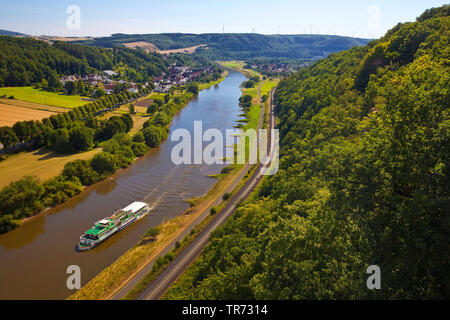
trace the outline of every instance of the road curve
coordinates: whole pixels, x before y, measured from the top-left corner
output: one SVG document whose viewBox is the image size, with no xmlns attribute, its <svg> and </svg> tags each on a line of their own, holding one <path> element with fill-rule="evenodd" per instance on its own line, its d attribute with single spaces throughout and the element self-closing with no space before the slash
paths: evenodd
<svg viewBox="0 0 450 320">
<path fill-rule="evenodd" d="M 229 202 L 223 210 L 211 222 L 193 242 L 179 254 L 177 258 L 165 269 L 139 297 L 140 300 L 155 300 L 160 298 L 168 289 L 171 285 L 189 266 L 200 254 L 203 248 L 209 241 L 211 233 L 226 221 L 234 212 L 238 204 L 249 196 L 260 180 L 261 177 L 267 169 L 267 166 L 259 165 L 253 176 L 249 179 L 241 190 L 231 198 Z M 272 90 L 271 99 L 269 125 L 269 129 L 273 129 L 275 125 L 273 97 L 274 90 Z M 271 142 L 270 135 L 268 140 L 269 146 L 269 157 L 273 156 L 275 147 Z M 259 129 L 263 122 L 260 117 Z M 262 119 L 265 112 L 261 112 Z M 263 102 L 261 105 L 264 111 Z"/>
</svg>

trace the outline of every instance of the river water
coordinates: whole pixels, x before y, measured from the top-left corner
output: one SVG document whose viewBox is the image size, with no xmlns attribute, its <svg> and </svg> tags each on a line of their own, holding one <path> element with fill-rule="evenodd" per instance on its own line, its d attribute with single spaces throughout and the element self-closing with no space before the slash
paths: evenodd
<svg viewBox="0 0 450 320">
<path fill-rule="evenodd" d="M 122 170 L 108 179 L 88 188 L 82 193 L 64 204 L 35 217 L 24 225 L 6 234 L 0 236 L 0 299 L 64 299 L 74 292 L 68 289 L 66 285 L 67 276 L 66 270 L 69 265 L 78 265 L 81 269 L 81 281 L 83 285 L 137 243 L 146 230 L 178 215 L 188 208 L 187 199 L 204 195 L 217 181 L 207 176 L 221 171 L 222 166 L 194 165 L 174 165 L 171 160 L 171 151 L 176 142 L 170 142 L 170 134 L 167 140 L 147 155 L 133 163 L 129 168 Z M 203 130 L 214 128 L 222 130 L 234 128 L 241 112 L 237 102 L 241 94 L 239 86 L 245 79 L 241 73 L 230 70 L 227 78 L 220 84 L 203 91 L 174 117 L 170 132 L 178 128 L 188 129 L 193 136 L 193 125 L 196 120 L 203 120 Z M 79 236 L 97 221 L 134 201 L 149 201 L 154 208 L 149 215 L 115 235 L 93 250 L 86 252 L 75 252 L 75 246 Z"/>
</svg>

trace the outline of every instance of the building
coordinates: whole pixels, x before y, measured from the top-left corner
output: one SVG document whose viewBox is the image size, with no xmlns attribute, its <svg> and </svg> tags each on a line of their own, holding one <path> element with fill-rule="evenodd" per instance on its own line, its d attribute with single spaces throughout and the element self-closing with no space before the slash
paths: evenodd
<svg viewBox="0 0 450 320">
<path fill-rule="evenodd" d="M 112 77 L 118 75 L 117 73 L 111 70 L 104 70 L 103 73 L 105 73 L 108 77 Z"/>
<path fill-rule="evenodd" d="M 130 93 L 138 93 L 139 90 L 137 86 L 135 85 L 132 86 L 127 89 Z"/>
</svg>

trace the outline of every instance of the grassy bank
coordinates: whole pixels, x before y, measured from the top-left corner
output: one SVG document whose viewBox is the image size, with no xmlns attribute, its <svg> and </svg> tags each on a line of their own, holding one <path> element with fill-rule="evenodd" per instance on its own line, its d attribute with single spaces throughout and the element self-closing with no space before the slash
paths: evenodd
<svg viewBox="0 0 450 320">
<path fill-rule="evenodd" d="M 209 224 L 213 216 L 213 215 L 220 214 L 227 204 L 228 204 L 229 200 L 225 200 L 218 206 L 214 208 L 212 213 L 196 227 L 190 235 L 186 236 L 180 246 L 175 248 L 163 258 L 162 257 L 160 263 L 156 264 L 143 280 L 133 288 L 125 298 L 126 299 L 136 299 L 154 279 L 168 267 L 172 260 L 176 258 L 182 251 L 186 247 L 195 240 L 196 236 Z M 248 122 L 244 129 L 257 129 L 261 110 L 260 103 L 252 106 L 246 114 Z M 270 106 L 270 92 L 274 86 L 279 82 L 277 81 L 270 82 L 258 83 L 261 93 L 261 95 L 268 94 L 268 98 L 264 104 L 264 109 L 267 114 Z M 257 167 L 256 165 L 252 165 L 243 178 L 228 195 L 228 199 L 229 199 L 240 190 L 254 173 Z M 189 273 L 184 273 L 174 284 L 174 290 L 170 291 L 173 296 L 179 289 L 185 290 L 184 286 L 186 282 L 186 278 L 189 278 Z M 249 90 L 254 96 L 255 92 L 251 89 L 242 89 L 243 95 L 248 94 Z M 237 165 L 235 165 L 230 167 L 236 172 Z M 252 197 L 260 191 L 254 191 L 250 197 Z M 167 292 L 163 297 L 163 299 L 168 299 Z M 256 90 L 256 96 L 258 96 L 258 90 Z M 261 187 L 258 185 L 257 190 Z"/>
<path fill-rule="evenodd" d="M 189 290 L 188 286 L 192 283 L 192 274 L 197 260 L 202 257 L 202 253 L 185 271 L 160 298 L 160 300 L 180 300 L 184 298 L 184 293 Z M 133 299 L 137 298 L 140 293 L 145 289 L 143 282 L 137 286 L 127 295 L 126 299 Z M 249 202 L 256 197 L 260 192 L 262 184 L 260 182 L 255 188 L 249 196 L 247 200 L 239 204 L 238 208 Z M 232 194 L 238 191 L 253 174 L 256 167 L 257 166 L 253 166 L 248 173 L 241 183 L 236 187 Z M 153 276 L 149 275 L 149 278 L 146 284 L 147 285 L 154 279 L 169 265 L 170 261 L 169 261 L 157 272 Z M 218 214 L 225 206 L 227 202 L 223 202 L 217 210 Z M 186 241 L 192 241 L 188 236 Z M 173 259 L 177 256 L 174 252 Z M 178 250 L 176 253 L 180 252 L 182 250 Z"/>
<path fill-rule="evenodd" d="M 218 199 L 222 198 L 226 191 L 233 187 L 233 193 L 240 188 L 251 175 L 248 171 L 242 180 L 236 183 L 236 178 L 242 174 L 245 166 L 236 164 L 231 166 L 221 174 L 215 176 L 219 181 L 202 197 L 190 199 L 191 208 L 179 216 L 160 225 L 160 233 L 153 242 L 141 242 L 121 256 L 115 262 L 100 273 L 68 299 L 107 299 L 120 289 L 122 285 L 137 274 L 147 264 L 157 258 L 164 249 L 172 243 L 204 213 Z M 186 237 L 174 250 L 160 260 L 149 274 L 133 290 L 126 298 L 133 298 L 140 293 L 147 284 L 160 274 L 172 259 L 195 238 L 195 234 L 199 233 L 209 223 L 211 216 L 207 215 L 201 223 L 196 227 L 191 235 Z M 261 109 L 258 97 L 258 88 L 261 82 L 254 88 L 242 90 L 243 94 L 250 94 L 255 98 L 255 102 L 246 114 L 247 122 L 243 129 L 253 128 L 257 130 Z M 222 202 L 220 206 L 216 209 L 218 213 L 226 203 Z M 255 166 L 251 166 L 249 170 L 254 170 Z"/>
<path fill-rule="evenodd" d="M 222 196 L 229 187 L 233 184 L 235 175 L 239 174 L 240 170 L 234 169 L 230 174 L 221 176 L 218 181 L 206 195 L 191 202 L 192 207 L 179 216 L 168 221 L 160 225 L 160 231 L 155 241 L 138 244 L 117 259 L 113 264 L 106 268 L 74 294 L 68 298 L 71 300 L 77 300 L 106 299 L 122 286 L 122 284 L 139 272 L 146 264 L 153 260 L 169 245 L 178 237 L 217 200 L 218 196 Z"/>
<path fill-rule="evenodd" d="M 224 176 L 219 179 L 220 182 L 215 185 L 208 194 L 203 197 L 201 203 L 191 208 L 181 215 L 164 223 L 160 226 L 161 232 L 155 241 L 138 244 L 116 260 L 113 264 L 101 272 L 73 295 L 68 299 L 105 299 L 127 279 L 149 260 L 154 259 L 172 240 L 178 236 L 209 206 L 216 200 L 212 195 L 222 192 L 233 182 L 230 176 Z M 202 89 L 208 88 L 222 81 L 226 78 L 227 74 L 224 74 L 221 79 L 208 84 L 208 86 L 203 86 Z M 146 98 L 160 98 L 154 94 Z"/>
<path fill-rule="evenodd" d="M 223 72 L 222 77 L 215 81 L 212 81 L 208 83 L 199 83 L 199 90 L 202 90 L 207 89 L 217 84 L 218 84 L 224 80 L 228 75 L 228 71 L 224 71 L 224 74 Z"/>
<path fill-rule="evenodd" d="M 161 231 L 155 241 L 147 243 L 142 243 L 137 245 L 118 258 L 114 263 L 104 270 L 68 299 L 106 299 L 122 286 L 121 285 L 141 270 L 143 266 L 157 257 L 164 248 L 165 248 L 184 232 L 195 221 L 219 198 L 223 196 L 226 192 L 235 182 L 235 178 L 242 173 L 243 165 L 232 165 L 226 174 L 217 175 L 218 181 L 209 191 L 207 194 L 202 197 L 189 200 L 191 208 L 179 216 L 166 222 L 160 226 Z M 247 125 L 257 127 L 260 108 L 257 108 L 248 114 L 249 121 Z M 210 83 L 208 88 L 223 80 L 226 76 L 226 74 L 216 82 Z M 154 270 L 147 278 L 155 276 L 158 270 Z"/>
<path fill-rule="evenodd" d="M 200 233 L 206 228 L 213 218 L 213 214 L 211 214 L 207 217 L 192 230 L 189 234 L 184 237 L 182 241 L 178 242 L 172 250 L 163 257 L 158 258 L 155 262 L 150 272 L 122 299 L 125 300 L 133 300 L 138 298 L 139 296 L 152 281 L 160 274 L 164 271 L 174 258 L 178 256 L 189 244 L 193 242 Z"/>
<path fill-rule="evenodd" d="M 245 64 L 245 62 L 243 61 L 219 61 L 218 63 L 224 67 L 236 70 L 242 73 L 249 78 L 251 78 L 254 76 L 261 76 L 261 74 L 256 71 L 247 69 L 244 68 Z"/>
<path fill-rule="evenodd" d="M 195 269 L 197 258 L 194 262 L 173 284 L 170 288 L 161 298 L 163 300 L 183 299 L 184 293 L 189 290 L 189 286 L 192 282 L 192 275 Z M 269 119 L 265 116 L 270 112 L 270 103 L 271 95 L 270 91 L 277 85 L 278 80 L 271 81 L 266 81 L 258 84 L 261 96 L 267 93 L 268 97 L 264 104 L 263 103 L 265 114 L 263 126 L 267 124 L 266 121 Z M 252 105 L 248 113 L 246 113 L 249 120 L 248 125 L 243 129 L 257 129 L 260 113 L 255 110 L 261 110 L 260 104 L 257 105 Z M 229 195 L 233 195 L 244 186 L 247 181 L 254 173 L 257 167 L 256 165 L 252 165 L 245 176 Z M 243 205 L 248 202 L 259 194 L 261 186 L 261 183 L 259 183 L 246 201 L 239 204 L 238 207 Z M 250 94 L 254 97 L 254 90 L 250 89 L 242 89 L 243 95 Z M 226 200 L 215 210 L 219 213 L 226 206 Z M 139 284 L 134 290 L 142 289 L 142 284 Z M 256 125 L 254 124 L 256 118 Z M 261 178 L 265 180 L 265 177 Z"/>
</svg>

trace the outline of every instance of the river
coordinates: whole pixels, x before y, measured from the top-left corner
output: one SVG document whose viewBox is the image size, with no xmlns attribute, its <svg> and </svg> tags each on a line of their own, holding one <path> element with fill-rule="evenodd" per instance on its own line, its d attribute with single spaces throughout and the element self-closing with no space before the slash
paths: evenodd
<svg viewBox="0 0 450 320">
<path fill-rule="evenodd" d="M 33 218 L 22 226 L 6 234 L 0 235 L 0 299 L 64 299 L 74 292 L 66 287 L 67 274 L 66 270 L 69 265 L 78 265 L 81 269 L 81 281 L 83 285 L 137 243 L 146 230 L 180 214 L 188 208 L 187 199 L 203 195 L 213 186 L 216 180 L 207 176 L 221 171 L 222 165 L 174 165 L 171 160 L 171 151 L 176 142 L 170 142 L 170 134 L 169 139 L 127 168 L 120 171 L 110 178 L 86 189 L 84 192 L 65 203 Z M 203 130 L 214 128 L 222 130 L 234 128 L 241 112 L 237 102 L 241 94 L 239 86 L 246 78 L 240 73 L 230 70 L 227 78 L 219 84 L 203 91 L 174 117 L 171 129 L 183 128 L 188 129 L 193 136 L 193 123 L 197 120 L 203 121 Z M 100 219 L 111 214 L 114 210 L 124 207 L 134 201 L 148 201 L 153 208 L 149 215 L 109 239 L 98 247 L 88 252 L 75 252 L 75 245 L 80 235 Z"/>
</svg>

